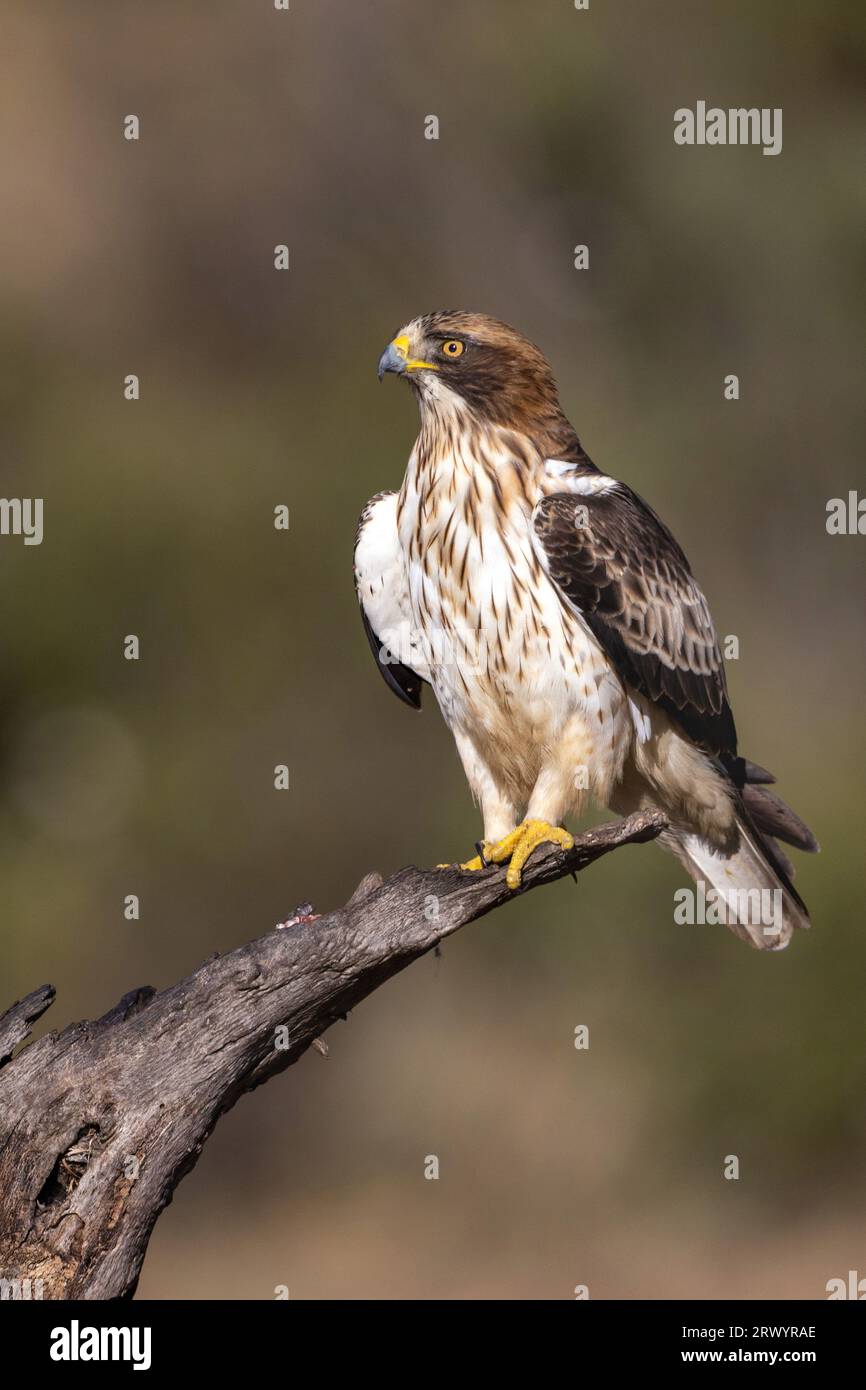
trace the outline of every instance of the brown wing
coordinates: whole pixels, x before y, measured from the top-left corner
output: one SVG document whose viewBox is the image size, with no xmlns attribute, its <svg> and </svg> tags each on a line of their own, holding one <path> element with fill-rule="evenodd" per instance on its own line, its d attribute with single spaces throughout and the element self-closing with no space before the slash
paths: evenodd
<svg viewBox="0 0 866 1390">
<path fill-rule="evenodd" d="M 618 483 L 613 489 L 588 495 L 558 493 L 539 502 L 532 519 L 552 580 L 579 612 L 611 659 L 622 679 L 669 713 L 696 742 L 725 761 L 736 758 L 736 730 L 728 701 L 722 657 L 708 606 L 678 543 L 649 506 L 626 486 Z"/>
</svg>

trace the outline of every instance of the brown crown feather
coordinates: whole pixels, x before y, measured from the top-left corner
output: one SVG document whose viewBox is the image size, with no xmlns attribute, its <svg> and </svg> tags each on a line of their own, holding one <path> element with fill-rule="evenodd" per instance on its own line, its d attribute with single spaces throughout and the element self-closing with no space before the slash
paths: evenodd
<svg viewBox="0 0 866 1390">
<path fill-rule="evenodd" d="M 561 408 L 555 377 L 544 355 L 537 346 L 511 326 L 488 315 L 458 310 L 439 310 L 416 319 L 420 351 L 453 337 L 467 344 L 464 355 L 452 362 L 436 356 L 440 379 L 463 398 L 478 418 L 529 436 L 545 454 L 571 458 L 585 457 L 575 432 Z"/>
</svg>

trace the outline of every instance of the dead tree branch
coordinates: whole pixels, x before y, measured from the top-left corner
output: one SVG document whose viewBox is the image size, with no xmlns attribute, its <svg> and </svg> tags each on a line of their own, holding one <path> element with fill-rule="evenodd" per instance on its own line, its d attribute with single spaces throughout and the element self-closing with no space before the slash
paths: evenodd
<svg viewBox="0 0 866 1390">
<path fill-rule="evenodd" d="M 101 1019 L 76 1023 L 21 1048 L 34 1022 L 54 1001 L 54 988 L 44 985 L 0 1017 L 0 1281 L 31 1281 L 47 1299 L 132 1297 L 152 1229 L 182 1177 L 192 1168 L 217 1121 L 242 1095 L 290 1066 L 329 1027 L 378 986 L 459 929 L 510 899 L 501 867 L 476 873 L 406 868 L 386 882 L 371 873 L 343 908 L 267 935 L 204 964 L 184 980 L 158 993 L 148 986 L 131 991 Z M 580 870 L 614 848 L 655 838 L 665 826 L 659 813 L 643 812 L 582 834 L 570 852 L 537 852 L 524 870 L 523 893 Z"/>
</svg>

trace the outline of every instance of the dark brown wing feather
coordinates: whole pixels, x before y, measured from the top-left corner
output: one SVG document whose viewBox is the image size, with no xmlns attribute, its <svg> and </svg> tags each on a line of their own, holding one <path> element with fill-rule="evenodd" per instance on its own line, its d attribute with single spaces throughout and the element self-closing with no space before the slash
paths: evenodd
<svg viewBox="0 0 866 1390">
<path fill-rule="evenodd" d="M 728 764 L 739 763 L 736 757 L 736 730 L 728 701 L 722 657 L 707 603 L 676 540 L 648 505 L 623 484 L 612 490 L 591 495 L 557 494 L 544 499 L 536 508 L 533 521 L 552 579 L 581 614 L 610 657 L 621 678 L 670 714 L 695 741 Z"/>
</svg>

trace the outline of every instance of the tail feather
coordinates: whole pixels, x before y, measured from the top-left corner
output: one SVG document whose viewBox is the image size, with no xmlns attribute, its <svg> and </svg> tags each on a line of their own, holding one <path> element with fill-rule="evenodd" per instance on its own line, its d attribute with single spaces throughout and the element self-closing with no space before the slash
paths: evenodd
<svg viewBox="0 0 866 1390">
<path fill-rule="evenodd" d="M 706 760 L 721 781 L 712 791 L 729 796 L 737 827 L 731 852 L 715 847 L 721 840 L 705 838 L 714 831 L 668 789 L 661 778 L 625 780 L 609 804 L 623 815 L 639 807 L 656 806 L 668 815 L 669 827 L 659 838 L 659 843 L 676 856 L 699 886 L 706 890 L 707 922 L 723 922 L 739 937 L 759 950 L 780 950 L 788 945 L 795 929 L 808 929 L 810 921 L 807 907 L 793 885 L 794 867 L 779 841 L 812 853 L 820 848 L 810 829 L 774 792 L 767 789 L 776 779 L 770 771 L 741 757 L 711 757 Z M 728 832 L 729 822 L 727 815 L 718 830 Z"/>
<path fill-rule="evenodd" d="M 762 847 L 771 865 L 775 868 L 781 877 L 792 881 L 795 875 L 795 866 L 777 840 L 766 834 L 761 834 L 760 838 Z"/>
<path fill-rule="evenodd" d="M 752 821 L 759 831 L 803 851 L 813 853 L 818 851 L 819 845 L 814 835 L 798 815 L 775 794 L 764 786 L 749 785 L 748 781 L 742 790 L 742 796 Z"/>
<path fill-rule="evenodd" d="M 697 882 L 703 881 L 719 895 L 719 907 L 726 925 L 744 941 L 761 950 L 779 950 L 787 946 L 795 928 L 809 928 L 808 910 L 792 884 L 787 857 L 770 837 L 764 837 L 756 828 L 745 806 L 737 817 L 739 843 L 734 853 L 725 856 L 699 836 L 682 829 L 673 828 L 662 838 Z"/>
</svg>

